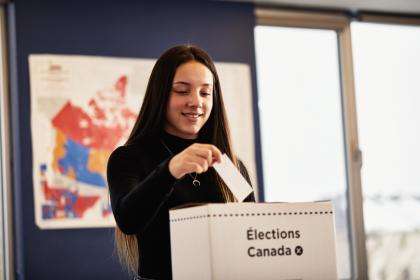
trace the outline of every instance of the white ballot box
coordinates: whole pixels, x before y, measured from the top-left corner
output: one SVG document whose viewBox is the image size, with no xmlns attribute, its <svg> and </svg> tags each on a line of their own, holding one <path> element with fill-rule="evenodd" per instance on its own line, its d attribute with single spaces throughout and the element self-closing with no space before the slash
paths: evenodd
<svg viewBox="0 0 420 280">
<path fill-rule="evenodd" d="M 334 213 L 331 201 L 307 203 L 230 203 L 204 204 L 180 207 L 170 210 L 171 253 L 172 257 L 172 272 L 174 280 L 199 279 L 225 280 L 234 279 L 242 280 L 251 279 L 337 279 Z"/>
</svg>

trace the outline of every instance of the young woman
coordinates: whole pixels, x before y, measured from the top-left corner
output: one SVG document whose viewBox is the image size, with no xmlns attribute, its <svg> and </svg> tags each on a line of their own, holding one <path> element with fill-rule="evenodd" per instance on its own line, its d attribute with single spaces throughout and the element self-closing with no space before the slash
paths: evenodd
<svg viewBox="0 0 420 280">
<path fill-rule="evenodd" d="M 157 61 L 150 76 L 144 100 L 137 120 L 126 144 L 116 149 L 109 158 L 107 174 L 113 212 L 117 223 L 116 236 L 117 249 L 121 260 L 132 271 L 147 279 L 171 279 L 171 259 L 169 225 L 169 209 L 182 204 L 194 202 L 234 202 L 235 198 L 211 166 L 220 160 L 222 153 L 226 153 L 250 183 L 246 169 L 233 153 L 231 139 L 218 76 L 214 64 L 206 52 L 195 46 L 181 45 L 167 50 Z M 252 193 L 245 201 L 255 201 Z"/>
</svg>

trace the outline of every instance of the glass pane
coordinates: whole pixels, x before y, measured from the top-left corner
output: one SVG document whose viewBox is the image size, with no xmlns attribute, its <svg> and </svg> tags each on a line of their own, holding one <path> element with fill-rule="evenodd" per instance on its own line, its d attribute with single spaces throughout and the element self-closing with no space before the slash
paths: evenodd
<svg viewBox="0 0 420 280">
<path fill-rule="evenodd" d="M 371 279 L 420 279 L 420 178 L 419 174 L 420 142 L 420 27 L 416 27 L 362 23 L 352 23 L 351 27 L 353 49 L 360 145 L 363 155 L 362 181 L 364 200 L 364 217 L 367 242 L 369 273 Z"/>
<path fill-rule="evenodd" d="M 266 201 L 303 201 L 332 200 L 336 211 L 337 251 L 337 260 L 340 279 L 348 279 L 351 275 L 351 266 L 348 216 L 344 137 L 343 130 L 337 36 L 336 31 L 310 29 L 258 26 L 255 30 L 257 71 L 259 98 L 264 176 L 264 192 Z"/>
</svg>

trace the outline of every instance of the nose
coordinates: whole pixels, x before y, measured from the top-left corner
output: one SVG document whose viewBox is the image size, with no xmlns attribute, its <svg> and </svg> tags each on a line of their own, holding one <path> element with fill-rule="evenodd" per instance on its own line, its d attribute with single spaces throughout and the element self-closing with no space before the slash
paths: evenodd
<svg viewBox="0 0 420 280">
<path fill-rule="evenodd" d="M 189 96 L 190 97 L 188 101 L 188 105 L 189 107 L 200 108 L 202 105 L 202 98 L 199 90 L 193 90 Z"/>
</svg>

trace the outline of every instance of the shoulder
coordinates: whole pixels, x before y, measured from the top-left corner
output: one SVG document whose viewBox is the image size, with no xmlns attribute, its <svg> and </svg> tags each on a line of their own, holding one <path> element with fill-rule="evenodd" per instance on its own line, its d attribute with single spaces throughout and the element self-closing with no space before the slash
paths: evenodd
<svg viewBox="0 0 420 280">
<path fill-rule="evenodd" d="M 134 166 L 140 167 L 146 171 L 150 168 L 154 167 L 163 160 L 164 151 L 155 137 L 149 136 L 151 137 L 144 137 L 135 141 L 135 142 L 121 146 L 115 149 L 111 154 L 108 160 L 108 171 L 110 168 L 120 169 L 124 168 L 130 170 Z"/>
<path fill-rule="evenodd" d="M 120 146 L 113 151 L 110 156 L 108 160 L 108 169 L 117 166 L 121 167 L 141 162 L 146 158 L 153 152 L 151 147 L 146 140 L 145 141 L 137 142 L 132 144 Z"/>
<path fill-rule="evenodd" d="M 138 139 L 134 142 L 117 147 L 111 154 L 110 158 L 116 158 L 123 157 L 131 155 L 133 156 L 139 154 L 145 154 L 148 152 L 152 151 L 155 144 L 152 143 L 156 142 L 151 138 L 145 137 L 141 139 Z"/>
<path fill-rule="evenodd" d="M 111 154 L 108 160 L 107 166 L 108 172 L 116 169 L 120 169 L 134 161 L 133 156 L 131 149 L 126 146 L 120 146 L 114 150 Z"/>
<path fill-rule="evenodd" d="M 127 146 L 123 145 L 116 148 L 111 154 L 108 161 L 109 163 L 118 162 L 122 160 L 126 160 L 131 157 L 129 156 L 134 154 L 132 153 L 135 152 L 136 149 L 135 148 L 131 146 Z"/>
</svg>

